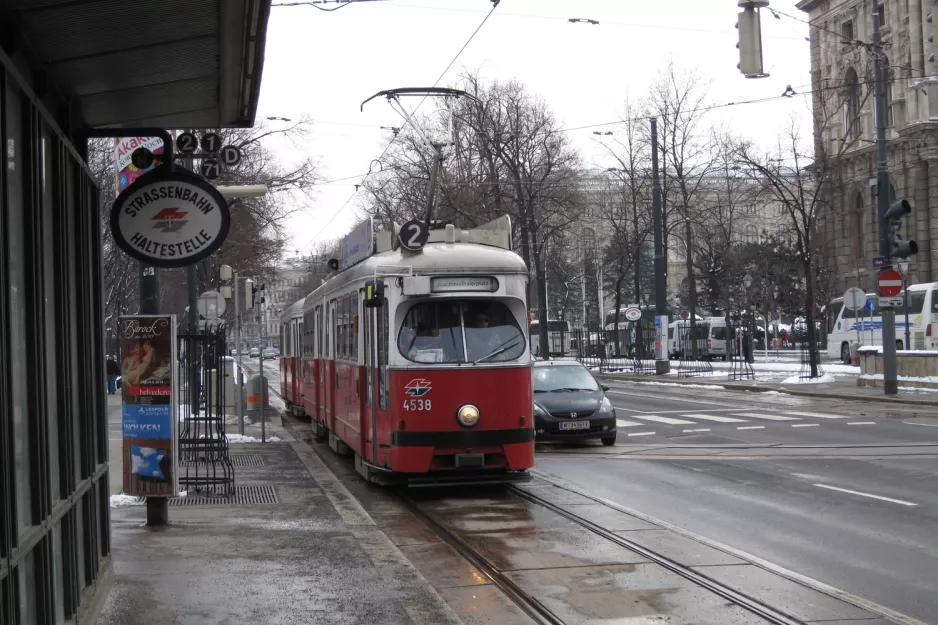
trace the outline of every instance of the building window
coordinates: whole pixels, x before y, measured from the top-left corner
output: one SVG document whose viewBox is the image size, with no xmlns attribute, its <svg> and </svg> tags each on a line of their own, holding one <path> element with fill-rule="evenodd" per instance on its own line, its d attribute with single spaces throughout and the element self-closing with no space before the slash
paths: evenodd
<svg viewBox="0 0 938 625">
<path fill-rule="evenodd" d="M 848 20 L 843 22 L 841 26 L 841 36 L 843 44 L 852 43 L 854 40 L 854 29 L 852 20 Z"/>
<path fill-rule="evenodd" d="M 885 126 L 892 127 L 894 123 L 893 110 L 893 100 L 894 96 L 893 87 L 893 74 L 888 59 L 884 55 L 883 64 L 883 73 L 885 88 L 885 99 L 886 115 Z"/>
<path fill-rule="evenodd" d="M 858 193 L 855 199 L 854 214 L 848 218 L 849 222 L 847 230 L 853 242 L 856 257 L 862 257 L 863 251 L 862 223 L 864 210 L 864 199 L 862 193 Z"/>
<path fill-rule="evenodd" d="M 744 239 L 745 243 L 757 243 L 759 240 L 758 228 L 754 225 L 750 224 L 745 227 L 744 235 Z"/>
<path fill-rule="evenodd" d="M 856 139 L 861 135 L 859 114 L 860 104 L 860 90 L 857 75 L 853 68 L 849 68 L 845 74 L 844 83 L 843 122 L 844 139 Z"/>
<path fill-rule="evenodd" d="M 595 232 L 590 228 L 584 228 L 582 232 L 582 242 L 584 257 L 587 258 L 592 258 L 596 251 L 596 241 Z"/>
<path fill-rule="evenodd" d="M 878 19 L 879 24 L 881 28 L 886 28 L 886 14 L 885 3 L 878 3 L 876 10 L 876 15 Z"/>
</svg>

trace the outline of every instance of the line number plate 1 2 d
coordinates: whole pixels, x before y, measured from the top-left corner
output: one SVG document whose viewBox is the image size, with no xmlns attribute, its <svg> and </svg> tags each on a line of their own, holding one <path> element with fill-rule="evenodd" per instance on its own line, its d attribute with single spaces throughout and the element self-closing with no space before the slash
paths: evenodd
<svg viewBox="0 0 938 625">
<path fill-rule="evenodd" d="M 560 430 L 586 430 L 590 429 L 590 423 L 587 419 L 583 421 L 578 421 L 560 422 Z"/>
</svg>

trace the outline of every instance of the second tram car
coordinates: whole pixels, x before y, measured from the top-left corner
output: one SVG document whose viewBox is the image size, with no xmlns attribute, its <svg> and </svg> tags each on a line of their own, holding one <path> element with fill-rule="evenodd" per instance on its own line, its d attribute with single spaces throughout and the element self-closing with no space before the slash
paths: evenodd
<svg viewBox="0 0 938 625">
<path fill-rule="evenodd" d="M 320 437 L 327 437 L 335 452 L 354 452 L 356 469 L 367 479 L 378 482 L 500 481 L 526 478 L 534 459 L 533 398 L 525 293 L 529 273 L 522 259 L 510 249 L 510 220 L 505 217 L 471 231 L 458 230 L 451 225 L 424 232 L 426 243 L 402 247 L 389 232 L 373 233 L 370 219 L 345 238 L 335 273 L 301 302 L 304 407 Z"/>
<path fill-rule="evenodd" d="M 301 416 L 305 415 L 304 402 L 304 381 L 301 354 L 303 330 L 303 309 L 304 299 L 300 299 L 287 308 L 282 314 L 279 322 L 280 330 L 280 372 L 281 378 L 280 393 L 288 409 L 292 411 L 294 415 Z"/>
</svg>

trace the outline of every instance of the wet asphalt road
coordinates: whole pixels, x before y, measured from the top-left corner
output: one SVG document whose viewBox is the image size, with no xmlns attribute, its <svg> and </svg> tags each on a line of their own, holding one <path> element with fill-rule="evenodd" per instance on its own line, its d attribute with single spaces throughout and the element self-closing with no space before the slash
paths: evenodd
<svg viewBox="0 0 938 625">
<path fill-rule="evenodd" d="M 938 624 L 938 422 L 938 410 L 769 395 L 619 383 L 609 393 L 620 421 L 617 447 L 538 445 L 537 470 L 591 493 L 925 621 Z"/>
</svg>

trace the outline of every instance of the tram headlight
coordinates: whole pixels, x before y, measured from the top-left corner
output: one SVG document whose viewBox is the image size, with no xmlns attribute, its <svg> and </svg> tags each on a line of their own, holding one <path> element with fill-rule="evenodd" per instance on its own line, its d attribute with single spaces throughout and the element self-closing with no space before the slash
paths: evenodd
<svg viewBox="0 0 938 625">
<path fill-rule="evenodd" d="M 460 407 L 457 412 L 457 420 L 463 427 L 473 427 L 479 422 L 481 414 L 479 410 L 475 405 L 467 404 Z"/>
</svg>

